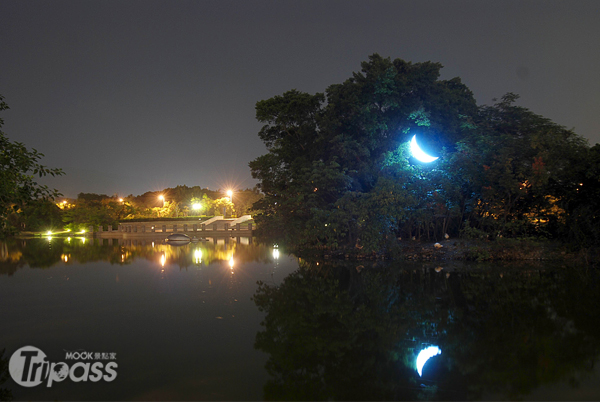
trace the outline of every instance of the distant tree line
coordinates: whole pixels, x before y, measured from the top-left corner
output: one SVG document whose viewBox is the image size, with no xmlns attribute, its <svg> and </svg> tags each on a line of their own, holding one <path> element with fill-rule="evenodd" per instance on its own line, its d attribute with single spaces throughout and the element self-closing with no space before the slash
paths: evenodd
<svg viewBox="0 0 600 402">
<path fill-rule="evenodd" d="M 509 92 L 491 106 L 478 106 L 471 91 L 458 78 L 439 80 L 441 63 L 411 63 L 400 59 L 392 60 L 375 54 L 362 64 L 362 69 L 344 82 L 329 86 L 324 93 L 308 94 L 293 90 L 256 103 L 256 119 L 265 124 L 259 133 L 269 152 L 249 163 L 251 170 L 265 196 L 256 203 L 259 233 L 266 236 L 273 235 L 299 247 L 358 247 L 367 251 L 380 251 L 394 246 L 399 238 L 442 240 L 445 235 L 493 239 L 497 237 L 528 237 L 561 239 L 585 246 L 600 244 L 600 145 L 590 147 L 581 136 L 515 103 L 519 97 Z M 411 156 L 408 141 L 416 134 L 422 147 L 441 157 L 431 164 L 420 163 Z"/>
<path fill-rule="evenodd" d="M 105 194 L 85 193 L 78 194 L 77 199 L 63 199 L 42 198 L 30 200 L 7 214 L 6 225 L 12 234 L 21 231 L 49 231 L 69 230 L 75 232 L 86 230 L 91 226 L 95 228 L 112 226 L 116 228 L 119 223 L 124 220 L 166 218 L 207 217 L 221 214 L 225 211 L 228 217 L 239 216 L 248 213 L 252 204 L 262 196 L 256 188 L 235 191 L 232 201 L 220 191 L 213 191 L 198 187 L 179 186 L 155 192 L 147 192 L 139 196 L 131 195 L 121 198 L 116 195 L 110 196 Z M 193 209 L 193 204 L 199 204 L 201 208 Z M 164 196 L 164 201 L 159 199 L 160 194 Z"/>
<path fill-rule="evenodd" d="M 235 192 L 232 201 L 220 191 L 213 191 L 196 186 L 192 187 L 181 185 L 174 188 L 168 188 L 161 191 L 147 192 L 138 196 L 131 195 L 121 198 L 104 194 L 80 193 L 74 202 L 65 204 L 62 208 L 62 221 L 66 228 L 75 231 L 85 229 L 89 226 L 115 226 L 123 220 L 140 219 L 203 217 L 222 215 L 224 210 L 230 216 L 238 216 L 248 213 L 250 205 L 262 196 L 257 189 L 247 189 Z M 195 203 L 199 208 L 194 209 Z"/>
<path fill-rule="evenodd" d="M 10 141 L 0 130 L 0 238 L 16 234 L 21 231 L 53 231 L 65 229 L 77 231 L 90 227 L 117 225 L 122 219 L 176 218 L 218 215 L 224 213 L 230 216 L 248 214 L 254 202 L 263 197 L 258 188 L 240 190 L 236 190 L 231 198 L 225 195 L 225 191 L 182 185 L 160 191 L 148 192 L 138 196 L 131 195 L 121 198 L 117 195 L 110 196 L 104 194 L 80 193 L 75 200 L 65 198 L 59 199 L 60 193 L 36 182 L 36 177 L 64 175 L 61 169 L 47 167 L 38 163 L 44 155 L 34 149 L 28 150 L 24 144 Z M 0 111 L 8 109 L 4 97 L 0 95 Z M 0 129 L 4 122 L 0 117 Z"/>
</svg>

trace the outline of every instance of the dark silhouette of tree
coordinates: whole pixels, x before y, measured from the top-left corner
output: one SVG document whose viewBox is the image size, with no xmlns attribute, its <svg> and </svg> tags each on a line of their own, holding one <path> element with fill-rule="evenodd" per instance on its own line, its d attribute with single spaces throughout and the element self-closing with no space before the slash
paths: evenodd
<svg viewBox="0 0 600 402">
<path fill-rule="evenodd" d="M 573 187 L 585 170 L 573 167 L 590 160 L 588 143 L 575 133 L 516 104 L 517 95 L 508 93 L 492 106 L 477 106 L 471 92 L 459 79 L 440 80 L 440 63 L 412 63 L 397 59 L 392 61 L 375 54 L 361 65 L 361 70 L 343 83 L 329 86 L 324 93 L 308 94 L 293 90 L 256 103 L 256 119 L 265 124 L 259 133 L 269 152 L 249 163 L 252 172 L 265 196 L 255 204 L 259 235 L 274 235 L 296 247 L 334 248 L 360 246 L 364 252 L 391 250 L 397 237 L 442 240 L 447 232 L 454 236 L 479 231 L 490 237 L 564 237 Z M 423 164 L 412 158 L 407 143 L 416 134 L 422 147 L 441 157 L 434 164 Z M 593 205 L 586 203 L 588 210 L 580 207 L 578 214 L 596 214 Z M 579 217 L 579 228 L 588 228 Z M 597 183 L 597 176 L 587 175 Z M 581 236 L 572 231 L 571 237 Z"/>
<path fill-rule="evenodd" d="M 271 400 L 361 400 L 414 399 L 471 400 L 493 395 L 500 399 L 521 399 L 542 385 L 566 381 L 574 386 L 593 371 L 593 364 L 600 352 L 600 336 L 595 324 L 600 318 L 600 308 L 585 301 L 598 298 L 599 273 L 577 269 L 541 269 L 535 266 L 493 266 L 481 270 L 457 271 L 448 275 L 432 267 L 387 265 L 358 267 L 354 264 L 307 263 L 303 258 L 300 269 L 289 276 L 278 286 L 261 283 L 253 299 L 260 310 L 266 312 L 262 330 L 256 336 L 255 346 L 269 355 L 266 368 L 271 377 L 265 386 L 265 398 Z M 420 378 L 414 369 L 418 350 L 431 343 L 443 350 L 433 367 Z"/>
<path fill-rule="evenodd" d="M 38 163 L 44 155 L 35 149 L 29 150 L 22 143 L 10 141 L 2 131 L 0 131 L 0 237 L 16 233 L 19 229 L 9 224 L 8 218 L 11 213 L 16 213 L 28 203 L 40 199 L 53 199 L 60 194 L 55 190 L 51 190 L 47 186 L 38 184 L 35 180 L 35 176 L 42 177 L 48 175 L 54 176 L 63 174 L 62 169 L 49 168 Z M 3 101 L 4 97 L 0 95 L 0 111 L 8 109 L 8 105 Z M 0 117 L 0 129 L 4 122 Z"/>
<path fill-rule="evenodd" d="M 1 387 L 5 384 L 9 377 L 9 361 L 8 357 L 4 358 L 5 349 L 0 350 L 0 401 L 13 401 L 13 395 L 11 390 L 7 388 Z"/>
</svg>

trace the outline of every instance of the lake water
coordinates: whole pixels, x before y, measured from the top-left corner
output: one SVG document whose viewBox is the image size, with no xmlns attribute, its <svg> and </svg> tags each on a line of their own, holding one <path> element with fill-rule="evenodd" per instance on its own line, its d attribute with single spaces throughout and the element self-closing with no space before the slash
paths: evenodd
<svg viewBox="0 0 600 402">
<path fill-rule="evenodd" d="M 511 264 L 478 265 L 459 263 L 350 262 L 298 258 L 270 245 L 262 245 L 243 237 L 176 246 L 165 244 L 160 238 L 133 241 L 53 238 L 20 240 L 0 244 L 0 349 L 5 348 L 5 360 L 21 347 L 32 346 L 46 355 L 49 374 L 46 378 L 41 364 L 37 377 L 30 375 L 28 388 L 10 379 L 0 386 L 11 390 L 16 400 L 194 400 L 331 399 L 338 400 L 437 399 L 454 400 L 477 399 L 600 400 L 600 278 L 596 271 L 570 266 Z M 417 371 L 418 353 L 431 347 L 438 351 Z M 67 377 L 60 382 L 60 362 L 66 363 Z"/>
</svg>

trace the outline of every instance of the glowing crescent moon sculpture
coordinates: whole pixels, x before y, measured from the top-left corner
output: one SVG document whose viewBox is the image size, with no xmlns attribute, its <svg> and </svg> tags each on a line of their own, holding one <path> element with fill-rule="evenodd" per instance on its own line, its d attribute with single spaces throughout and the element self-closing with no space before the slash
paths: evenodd
<svg viewBox="0 0 600 402">
<path fill-rule="evenodd" d="M 422 370 L 424 366 L 428 359 L 442 353 L 438 346 L 431 346 L 427 348 L 420 351 L 417 357 L 416 363 L 417 369 L 419 376 L 422 376 Z"/>
<path fill-rule="evenodd" d="M 438 159 L 440 157 L 433 157 L 425 153 L 418 145 L 416 141 L 416 135 L 414 135 L 411 140 L 410 143 L 410 147 L 412 155 L 418 160 L 425 163 L 429 163 L 434 161 Z"/>
</svg>

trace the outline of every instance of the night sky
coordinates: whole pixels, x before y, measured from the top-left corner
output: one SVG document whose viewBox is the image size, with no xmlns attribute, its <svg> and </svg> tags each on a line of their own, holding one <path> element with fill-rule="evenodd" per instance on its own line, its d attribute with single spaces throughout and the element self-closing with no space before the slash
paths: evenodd
<svg viewBox="0 0 600 402">
<path fill-rule="evenodd" d="M 348 79 L 372 53 L 414 62 L 431 61 L 443 63 L 442 80 L 458 76 L 474 93 L 479 104 L 489 104 L 509 91 L 521 95 L 519 104 L 577 132 L 594 144 L 600 142 L 600 1 L 482 1 L 419 0 L 403 1 L 342 0 L 294 1 L 42 1 L 0 0 L 0 91 L 11 109 L 2 113 L 6 136 L 45 153 L 44 165 L 63 168 L 67 175 L 46 182 L 71 198 L 80 192 L 133 195 L 183 184 L 217 189 L 254 187 L 247 163 L 267 151 L 257 134 L 261 126 L 255 119 L 255 103 L 294 88 L 308 93 L 323 92 L 327 86 Z"/>
</svg>

